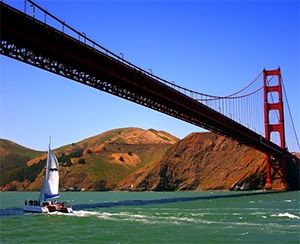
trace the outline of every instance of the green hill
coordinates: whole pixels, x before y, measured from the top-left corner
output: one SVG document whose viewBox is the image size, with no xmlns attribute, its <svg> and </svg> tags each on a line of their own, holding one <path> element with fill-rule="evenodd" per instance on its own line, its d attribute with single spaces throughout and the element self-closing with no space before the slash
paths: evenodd
<svg viewBox="0 0 300 244">
<path fill-rule="evenodd" d="M 158 162 L 163 156 L 168 148 L 178 141 L 177 138 L 165 132 L 151 129 L 147 130 L 136 128 L 125 128 L 108 131 L 96 136 L 91 137 L 81 141 L 64 146 L 54 150 L 60 164 L 60 188 L 63 190 L 74 189 L 79 190 L 84 188 L 86 190 L 108 190 L 113 188 L 121 180 L 148 163 Z M 20 150 L 18 157 L 8 159 L 3 161 L 3 170 L 5 177 L 1 177 L 0 189 L 5 190 L 39 190 L 41 186 L 43 177 L 43 169 L 46 163 L 47 154 L 42 152 L 35 152 L 24 148 L 25 151 Z M 17 149 L 7 147 L 7 152 L 17 151 Z M 8 165 L 14 165 L 15 171 L 13 171 Z"/>
<path fill-rule="evenodd" d="M 27 162 L 33 158 L 37 157 L 44 153 L 26 148 L 8 140 L 0 139 L 0 172 L 1 170 L 0 179 L 0 187 L 15 180 L 22 182 L 28 177 L 34 178 L 41 172 L 36 166 L 30 167 L 27 166 Z"/>
</svg>

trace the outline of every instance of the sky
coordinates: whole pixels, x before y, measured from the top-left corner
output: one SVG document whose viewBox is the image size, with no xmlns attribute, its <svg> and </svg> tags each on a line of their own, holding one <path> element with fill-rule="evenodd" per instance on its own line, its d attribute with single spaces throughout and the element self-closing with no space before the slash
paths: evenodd
<svg viewBox="0 0 300 244">
<path fill-rule="evenodd" d="M 264 69 L 275 69 L 280 66 L 297 132 L 299 138 L 300 124 L 300 104 L 299 100 L 300 88 L 300 43 L 300 6 L 299 1 L 236 1 L 182 1 L 163 0 L 145 1 L 123 1 L 119 0 L 103 1 L 49 0 L 36 2 L 53 14 L 108 49 L 117 54 L 123 53 L 125 59 L 146 70 L 151 69 L 154 74 L 180 85 L 200 92 L 222 96 L 230 94 L 242 88 Z M 171 117 L 45 71 L 1 55 L 0 60 L 0 138 L 8 139 L 24 146 L 38 150 L 46 150 L 51 135 L 53 148 L 78 141 L 114 128 L 135 127 L 146 129 L 152 128 L 169 132 L 179 138 L 183 138 L 192 132 L 199 132 L 203 129 Z M 291 123 L 286 123 L 286 138 L 290 151 L 299 151 L 292 130 Z M 4 1 L 23 10 L 24 1 L 5 1 Z M 284 116 L 288 116 L 287 109 Z"/>
</svg>

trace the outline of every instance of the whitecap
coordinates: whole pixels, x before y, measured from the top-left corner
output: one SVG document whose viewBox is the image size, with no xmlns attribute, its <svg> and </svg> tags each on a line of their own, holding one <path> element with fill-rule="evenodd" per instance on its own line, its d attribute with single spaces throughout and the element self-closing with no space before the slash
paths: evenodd
<svg viewBox="0 0 300 244">
<path fill-rule="evenodd" d="M 272 216 L 275 217 L 273 216 L 278 217 L 287 217 L 293 219 L 300 219 L 300 217 L 296 215 L 292 214 L 285 212 L 287 213 L 282 213 L 270 215 Z"/>
<path fill-rule="evenodd" d="M 288 202 L 289 203 L 293 201 L 294 200 L 284 200 L 284 202 Z"/>
<path fill-rule="evenodd" d="M 258 215 L 262 215 L 266 214 L 266 212 L 258 211 L 250 213 L 250 215 L 254 215 L 257 216 Z"/>
<path fill-rule="evenodd" d="M 176 223 L 176 221 L 185 222 L 195 222 L 197 221 L 193 218 L 183 217 L 169 217 L 165 219 L 169 220 L 173 220 L 171 221 L 175 220 Z"/>
</svg>

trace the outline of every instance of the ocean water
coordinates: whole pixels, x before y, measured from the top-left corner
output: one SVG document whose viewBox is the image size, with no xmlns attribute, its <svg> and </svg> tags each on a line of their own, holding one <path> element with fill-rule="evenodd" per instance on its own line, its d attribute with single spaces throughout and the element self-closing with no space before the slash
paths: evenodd
<svg viewBox="0 0 300 244">
<path fill-rule="evenodd" d="M 22 213 L 21 207 L 24 199 L 37 198 L 38 193 L 26 192 L 1 192 L 0 219 L 0 237 L 1 243 L 241 243 L 300 243 L 300 192 L 267 193 L 259 192 L 145 192 L 138 193 L 132 192 L 61 192 L 61 200 L 67 201 L 74 206 L 74 214 L 53 213 L 49 214 L 40 214 Z"/>
</svg>

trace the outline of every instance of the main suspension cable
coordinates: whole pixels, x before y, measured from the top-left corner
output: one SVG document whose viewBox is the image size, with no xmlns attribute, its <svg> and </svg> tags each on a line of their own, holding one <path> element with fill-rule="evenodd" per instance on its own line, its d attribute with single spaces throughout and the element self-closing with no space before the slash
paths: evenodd
<svg viewBox="0 0 300 244">
<path fill-rule="evenodd" d="M 300 150 L 300 146 L 298 138 L 296 131 L 295 125 L 294 122 L 291 111 L 289 104 L 288 98 L 286 93 L 285 86 L 283 80 L 282 78 L 282 81 L 283 87 L 285 99 L 287 104 L 288 109 L 290 118 L 291 118 L 292 125 L 294 133 L 298 147 L 299 151 Z"/>
</svg>

